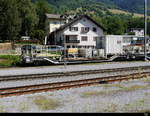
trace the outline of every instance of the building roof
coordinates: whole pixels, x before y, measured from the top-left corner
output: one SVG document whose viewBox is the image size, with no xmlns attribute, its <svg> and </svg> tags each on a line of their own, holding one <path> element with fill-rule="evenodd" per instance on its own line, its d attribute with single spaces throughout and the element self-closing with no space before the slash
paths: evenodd
<svg viewBox="0 0 150 116">
<path fill-rule="evenodd" d="M 86 15 L 81 15 L 83 16 L 80 16 L 76 18 L 68 23 L 62 26 L 58 29 L 55 31 L 53 32 L 57 32 L 63 30 L 68 27 L 70 26 L 77 21 L 85 17 L 86 18 L 90 20 L 99 27 L 103 29 L 105 32 L 106 30 L 106 29 L 95 21 L 93 19 Z"/>
<path fill-rule="evenodd" d="M 65 19 L 61 16 L 63 15 L 55 14 L 47 14 L 46 12 L 46 17 L 49 19 Z"/>
</svg>

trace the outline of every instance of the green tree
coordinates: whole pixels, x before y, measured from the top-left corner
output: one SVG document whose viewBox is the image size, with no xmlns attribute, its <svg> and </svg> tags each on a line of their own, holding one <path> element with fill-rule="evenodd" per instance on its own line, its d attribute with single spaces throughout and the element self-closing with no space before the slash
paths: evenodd
<svg viewBox="0 0 150 116">
<path fill-rule="evenodd" d="M 132 18 L 128 20 L 128 25 L 127 23 L 128 27 L 129 28 L 144 28 L 144 18 Z"/>
<path fill-rule="evenodd" d="M 44 41 L 44 39 L 43 39 L 45 35 L 45 32 L 44 31 L 39 29 L 40 30 L 35 30 L 31 33 L 31 37 L 36 39 L 40 41 L 41 45 Z"/>
<path fill-rule="evenodd" d="M 116 16 L 108 16 L 103 18 L 102 17 L 102 22 L 106 28 L 107 29 L 107 33 L 110 34 L 118 35 L 123 34 L 125 33 L 127 26 L 125 22 L 123 22 L 125 21 L 120 18 Z"/>
<path fill-rule="evenodd" d="M 21 21 L 19 17 L 18 7 L 17 0 L 1 0 L 0 5 L 0 23 L 1 21 L 0 28 L 0 39 L 4 42 L 5 40 L 9 40 L 13 42 L 15 41 L 13 40 L 16 40 L 19 34 Z"/>
<path fill-rule="evenodd" d="M 48 2 L 45 0 L 39 0 L 35 3 L 36 5 L 36 10 L 38 17 L 39 21 L 38 22 L 37 28 L 42 30 L 45 31 L 46 19 L 46 13 L 51 13 L 52 11 L 52 9 Z"/>
<path fill-rule="evenodd" d="M 33 4 L 31 0 L 17 0 L 19 5 L 18 6 L 19 11 L 22 23 L 21 21 L 21 30 L 20 34 L 23 35 L 29 36 L 32 31 L 37 24 L 38 20 L 38 17 L 37 17 L 35 5 Z"/>
</svg>

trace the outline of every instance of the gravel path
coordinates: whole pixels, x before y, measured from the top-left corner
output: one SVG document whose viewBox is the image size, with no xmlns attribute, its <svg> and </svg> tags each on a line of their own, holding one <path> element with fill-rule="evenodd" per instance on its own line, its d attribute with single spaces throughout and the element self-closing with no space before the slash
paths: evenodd
<svg viewBox="0 0 150 116">
<path fill-rule="evenodd" d="M 150 111 L 150 79 L 140 79 L 142 80 L 138 80 L 111 84 L 105 85 L 101 85 L 88 87 L 72 89 L 60 91 L 44 93 L 14 97 L 1 98 L 0 101 L 0 112 L 99 112 L 103 113 L 108 112 L 143 112 Z"/>
<path fill-rule="evenodd" d="M 65 68 L 62 64 L 62 66 L 50 66 L 38 67 L 34 67 L 18 68 L 12 68 L 4 69 L 0 69 L 0 76 L 14 75 L 35 74 L 51 73 L 62 72 L 77 71 L 92 70 L 105 69 L 122 68 L 127 67 L 144 66 L 150 66 L 150 62 L 122 62 L 118 63 L 120 62 L 116 62 L 114 63 L 110 63 L 94 64 L 78 65 L 69 65 Z"/>
</svg>

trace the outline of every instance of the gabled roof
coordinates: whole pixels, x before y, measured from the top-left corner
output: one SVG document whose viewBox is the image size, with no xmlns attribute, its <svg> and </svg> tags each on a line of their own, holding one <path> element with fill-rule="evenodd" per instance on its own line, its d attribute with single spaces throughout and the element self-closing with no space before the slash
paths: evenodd
<svg viewBox="0 0 150 116">
<path fill-rule="evenodd" d="M 77 21 L 85 17 L 86 18 L 93 22 L 94 24 L 101 28 L 105 31 L 106 31 L 106 29 L 95 21 L 93 19 L 86 15 L 81 15 L 83 16 L 80 16 L 76 18 L 68 23 L 62 26 L 58 29 L 55 31 L 53 32 L 57 32 L 63 30 L 68 27 L 70 26 Z"/>
</svg>

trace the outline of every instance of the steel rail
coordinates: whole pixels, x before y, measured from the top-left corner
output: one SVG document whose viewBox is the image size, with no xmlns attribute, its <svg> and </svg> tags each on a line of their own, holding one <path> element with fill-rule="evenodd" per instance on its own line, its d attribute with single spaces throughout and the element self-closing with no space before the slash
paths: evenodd
<svg viewBox="0 0 150 116">
<path fill-rule="evenodd" d="M 31 94 L 43 92 L 53 91 L 65 89 L 76 88 L 88 86 L 100 84 L 104 84 L 111 83 L 118 81 L 128 80 L 133 79 L 137 79 L 144 78 L 150 76 L 150 72 L 141 72 L 143 73 L 138 73 L 123 75 L 112 76 L 108 77 L 104 77 L 89 79 L 78 80 L 74 81 L 70 81 L 54 83 L 41 84 L 37 85 L 23 86 L 19 87 L 5 88 L 1 88 L 0 91 L 0 97 L 16 96 L 28 94 Z"/>
<path fill-rule="evenodd" d="M 9 81 L 27 80 L 30 79 L 37 79 L 52 78 L 58 78 L 72 76 L 84 75 L 88 74 L 92 74 L 107 73 L 116 72 L 131 71 L 146 70 L 150 69 L 150 66 L 140 66 L 138 67 L 129 67 L 123 68 L 107 69 L 91 70 L 80 71 L 64 72 L 50 73 L 40 74 L 36 74 L 22 75 L 18 75 L 4 76 L 0 76 L 0 82 Z"/>
</svg>

